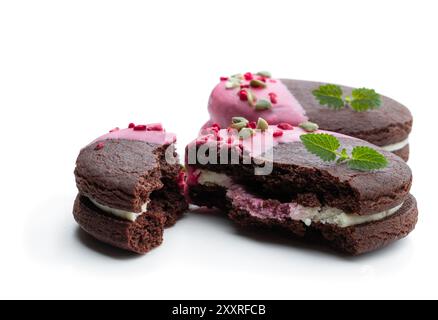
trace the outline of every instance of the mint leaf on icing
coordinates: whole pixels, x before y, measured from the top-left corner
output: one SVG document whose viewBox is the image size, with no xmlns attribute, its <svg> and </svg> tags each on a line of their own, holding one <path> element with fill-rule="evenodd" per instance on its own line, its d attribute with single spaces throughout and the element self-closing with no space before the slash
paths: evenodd
<svg viewBox="0 0 438 320">
<path fill-rule="evenodd" d="M 388 160 L 380 153 L 370 147 L 362 146 L 353 147 L 351 159 L 348 160 L 348 166 L 353 169 L 359 170 L 366 171 L 385 168 L 388 164 Z"/>
<path fill-rule="evenodd" d="M 343 92 L 341 87 L 337 85 L 331 84 L 325 84 L 327 85 L 322 85 L 317 89 L 313 90 L 312 92 L 315 97 L 321 105 L 326 105 L 330 108 L 337 110 L 341 109 L 346 106 L 350 106 L 354 111 L 361 112 L 378 108 L 382 104 L 380 95 L 376 91 L 372 89 L 362 88 L 352 89 L 352 95 L 347 97 L 343 98 Z"/>
<path fill-rule="evenodd" d="M 384 155 L 369 147 L 365 146 L 358 146 L 354 147 L 350 155 L 344 147 L 340 152 L 338 151 L 341 146 L 340 141 L 335 136 L 324 133 L 310 133 L 301 135 L 300 138 L 307 150 L 311 153 L 328 162 L 331 161 L 336 161 L 337 164 L 346 163 L 350 169 L 365 171 L 387 168 L 388 161 Z"/>
<path fill-rule="evenodd" d="M 300 138 L 307 150 L 311 153 L 319 157 L 325 161 L 333 161 L 336 159 L 337 153 L 336 151 L 340 148 L 340 143 L 337 138 L 331 135 L 323 133 L 318 134 L 305 134 L 300 136 Z"/>
<path fill-rule="evenodd" d="M 343 93 L 341 88 L 339 86 L 331 84 L 325 84 L 327 85 L 322 85 L 317 89 L 313 90 L 312 92 L 315 97 L 321 105 L 326 105 L 329 107 L 337 110 L 342 108 L 346 105 L 342 97 Z"/>
<path fill-rule="evenodd" d="M 361 88 L 352 90 L 352 98 L 350 104 L 351 108 L 356 111 L 364 111 L 368 110 L 375 109 L 381 106 L 381 102 L 380 95 L 376 93 L 374 89 Z"/>
</svg>

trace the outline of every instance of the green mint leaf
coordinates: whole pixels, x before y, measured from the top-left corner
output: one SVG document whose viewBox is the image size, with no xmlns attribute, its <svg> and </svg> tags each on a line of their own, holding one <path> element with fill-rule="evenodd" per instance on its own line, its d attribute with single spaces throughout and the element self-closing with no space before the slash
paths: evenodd
<svg viewBox="0 0 438 320">
<path fill-rule="evenodd" d="M 341 163 L 349 159 L 351 157 L 348 154 L 346 149 L 344 147 L 341 151 L 340 155 L 339 153 L 339 159 L 338 157 L 337 163 Z"/>
<path fill-rule="evenodd" d="M 344 108 L 345 104 L 342 98 L 343 93 L 341 88 L 339 86 L 331 84 L 321 85 L 318 89 L 313 90 L 312 92 L 315 97 L 321 105 L 326 105 L 331 108 L 335 109 L 339 109 Z"/>
<path fill-rule="evenodd" d="M 353 148 L 351 157 L 348 161 L 348 166 L 352 169 L 360 170 L 362 171 L 366 171 L 385 168 L 388 164 L 386 157 L 377 151 L 369 147 L 363 146 L 358 146 Z"/>
<path fill-rule="evenodd" d="M 381 106 L 381 99 L 379 94 L 374 91 L 376 90 L 364 88 L 359 88 L 352 91 L 352 98 L 350 104 L 351 108 L 356 111 L 360 112 L 368 110 L 375 109 Z"/>
<path fill-rule="evenodd" d="M 318 134 L 312 133 L 310 134 L 305 134 L 300 136 L 300 138 L 307 150 L 311 153 L 319 157 L 325 161 L 333 161 L 336 159 L 337 153 L 336 151 L 340 148 L 340 144 L 339 140 L 335 137 L 329 134 L 322 133 Z"/>
</svg>

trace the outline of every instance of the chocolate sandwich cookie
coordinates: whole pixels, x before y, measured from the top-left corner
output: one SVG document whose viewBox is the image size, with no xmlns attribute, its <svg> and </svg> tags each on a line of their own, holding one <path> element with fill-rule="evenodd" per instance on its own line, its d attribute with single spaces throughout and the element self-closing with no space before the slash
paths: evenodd
<svg viewBox="0 0 438 320">
<path fill-rule="evenodd" d="M 305 130 L 285 124 L 270 127 L 262 118 L 257 122 L 258 131 L 247 127 L 248 119 L 235 118 L 230 128 L 220 129 L 216 126 L 204 130 L 196 140 L 186 147 L 186 164 L 188 172 L 186 192 L 192 203 L 200 206 L 217 207 L 227 212 L 229 218 L 242 227 L 260 227 L 286 231 L 291 237 L 321 241 L 346 254 L 356 255 L 378 249 L 404 237 L 414 229 L 417 219 L 417 207 L 415 199 L 409 192 L 412 179 L 411 171 L 402 158 L 362 140 L 340 134 L 317 130 L 309 127 Z"/>
<path fill-rule="evenodd" d="M 409 110 L 402 104 L 386 96 L 380 95 L 381 103 L 377 108 L 360 112 L 356 111 L 352 108 L 348 107 L 336 108 L 330 108 L 326 105 L 321 105 L 312 92 L 316 90 L 321 86 L 326 85 L 325 83 L 309 81 L 283 79 L 282 81 L 305 110 L 309 120 L 318 124 L 321 129 L 338 132 L 371 142 L 387 151 L 393 152 L 398 155 L 406 161 L 409 159 L 409 148 L 408 137 L 412 128 L 413 119 Z M 339 86 L 345 96 L 351 96 L 353 88 L 346 86 Z"/>
<path fill-rule="evenodd" d="M 75 219 L 82 229 L 97 239 L 117 247 L 141 254 L 145 253 L 161 244 L 164 228 L 172 226 L 188 207 L 182 192 L 183 176 L 175 148 L 176 138 L 174 134 L 165 132 L 161 124 L 137 125 L 131 124 L 128 129 L 116 129 L 92 142 L 81 151 L 77 159 L 75 172 L 76 182 L 79 192 L 74 205 L 73 215 Z"/>
</svg>

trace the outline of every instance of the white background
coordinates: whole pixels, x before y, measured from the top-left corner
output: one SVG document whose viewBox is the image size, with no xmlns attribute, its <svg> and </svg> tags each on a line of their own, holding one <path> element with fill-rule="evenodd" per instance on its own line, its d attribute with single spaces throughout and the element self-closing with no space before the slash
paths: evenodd
<svg viewBox="0 0 438 320">
<path fill-rule="evenodd" d="M 437 298 L 438 271 L 437 226 L 437 138 L 433 131 L 437 120 L 438 25 L 436 1 L 337 1 L 227 1 L 78 1 L 17 1 L 0 1 L 0 129 L 2 140 L 0 164 L 1 217 L 0 228 L 0 298 L 186 298 L 272 299 L 313 298 Z M 373 88 L 400 101 L 411 108 L 415 122 L 411 140 L 411 165 L 414 175 L 413 193 L 419 201 L 420 220 L 415 231 L 406 239 L 378 252 L 357 258 L 347 258 L 323 249 L 301 245 L 273 236 L 260 236 L 240 231 L 224 218 L 191 213 L 166 233 L 163 245 L 146 256 L 133 256 L 97 243 L 78 230 L 71 213 L 76 191 L 73 173 L 76 156 L 82 146 L 116 126 L 125 127 L 130 123 L 163 122 L 167 130 L 177 132 L 180 152 L 207 118 L 206 106 L 210 92 L 220 75 L 268 69 L 277 77 L 316 80 Z"/>
</svg>

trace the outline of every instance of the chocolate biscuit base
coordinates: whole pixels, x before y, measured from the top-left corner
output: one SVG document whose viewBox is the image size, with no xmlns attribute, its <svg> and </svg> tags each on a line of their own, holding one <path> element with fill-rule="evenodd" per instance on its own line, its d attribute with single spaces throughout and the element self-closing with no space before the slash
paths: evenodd
<svg viewBox="0 0 438 320">
<path fill-rule="evenodd" d="M 246 211 L 231 209 L 228 215 L 230 219 L 243 227 L 258 227 L 280 229 L 286 231 L 295 237 L 324 243 L 336 250 L 351 255 L 358 255 L 373 251 L 386 246 L 395 241 L 405 237 L 415 228 L 418 216 L 418 212 L 415 198 L 411 194 L 401 208 L 394 214 L 381 220 L 347 227 L 343 228 L 335 225 L 316 223 L 306 226 L 303 222 L 290 219 L 281 222 L 273 219 L 262 219 L 252 216 Z"/>
<path fill-rule="evenodd" d="M 417 220 L 418 212 L 415 198 L 410 194 L 400 209 L 392 215 L 381 220 L 347 227 L 343 228 L 335 225 L 318 223 L 313 223 L 308 227 L 304 222 L 290 219 L 285 219 L 281 221 L 270 218 L 262 218 L 251 215 L 248 211 L 234 208 L 231 201 L 226 196 L 226 189 L 221 187 L 205 186 L 200 185 L 190 189 L 190 198 L 193 204 L 210 207 L 217 207 L 227 212 L 229 218 L 242 228 L 270 229 L 295 239 L 314 242 L 329 246 L 333 249 L 348 255 L 359 255 L 382 248 L 408 235 L 415 227 Z"/>
<path fill-rule="evenodd" d="M 326 106 L 321 106 L 311 92 L 326 83 L 298 80 L 286 79 L 282 79 L 282 81 L 305 109 L 310 121 L 317 123 L 321 129 L 341 133 L 368 141 L 378 146 L 384 146 L 396 143 L 407 139 L 412 128 L 413 120 L 411 113 L 404 105 L 386 96 L 382 96 L 382 106 L 376 109 L 363 112 L 358 112 L 354 111 L 350 108 L 343 108 L 339 110 L 335 110 L 331 109 Z M 351 94 L 352 88 L 347 86 L 340 86 L 346 96 Z M 407 161 L 409 152 L 397 152 Z"/>
<path fill-rule="evenodd" d="M 188 206 L 184 198 L 181 194 L 177 186 L 167 185 L 166 187 L 152 193 L 151 197 L 151 201 L 148 206 L 148 211 L 139 216 L 135 222 L 122 219 L 107 213 L 98 208 L 85 196 L 78 195 L 74 207 L 73 213 L 75 219 L 82 229 L 97 239 L 101 241 L 126 250 L 141 254 L 146 253 L 161 244 L 163 239 L 163 232 L 164 228 L 173 226 L 186 210 Z"/>
<path fill-rule="evenodd" d="M 139 216 L 135 222 L 128 221 L 118 218 L 103 211 L 98 208 L 86 197 L 78 195 L 75 202 L 73 213 L 76 221 L 82 229 L 95 238 L 103 242 L 119 248 L 134 252 L 139 254 L 143 254 L 148 252 L 162 243 L 163 237 L 163 232 L 166 219 L 164 212 L 152 202 L 149 211 Z"/>
</svg>

